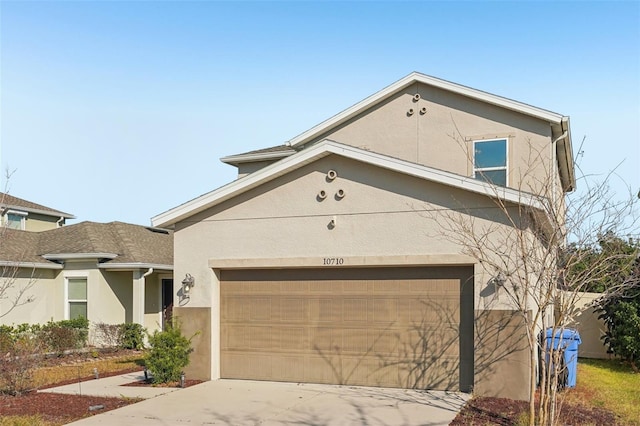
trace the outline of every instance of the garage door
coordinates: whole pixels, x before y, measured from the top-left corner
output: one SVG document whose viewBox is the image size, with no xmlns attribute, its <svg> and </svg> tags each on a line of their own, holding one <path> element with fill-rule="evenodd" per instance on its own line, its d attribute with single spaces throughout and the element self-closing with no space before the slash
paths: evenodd
<svg viewBox="0 0 640 426">
<path fill-rule="evenodd" d="M 237 270 L 221 271 L 221 378 L 341 384 L 428 389 L 465 390 L 473 381 L 473 290 L 471 268 L 431 268 L 320 269 L 278 270 Z"/>
</svg>

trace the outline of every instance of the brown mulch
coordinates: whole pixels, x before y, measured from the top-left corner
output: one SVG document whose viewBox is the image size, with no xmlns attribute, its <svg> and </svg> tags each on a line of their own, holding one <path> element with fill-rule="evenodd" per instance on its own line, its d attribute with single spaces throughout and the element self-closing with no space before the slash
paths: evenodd
<svg viewBox="0 0 640 426">
<path fill-rule="evenodd" d="M 36 391 L 31 391 L 20 396 L 0 395 L 0 417 L 13 415 L 26 416 L 40 416 L 44 421 L 61 425 L 86 417 L 123 407 L 141 401 L 141 399 L 133 398 L 124 398 L 85 396 L 62 394 L 40 393 Z M 120 358 L 139 355 L 139 351 L 119 350 L 117 351 L 81 351 L 69 353 L 62 356 L 52 355 L 45 358 L 43 362 L 43 367 L 51 367 L 65 365 L 71 365 L 113 358 Z M 75 378 L 50 385 L 42 388 L 49 388 L 82 381 L 95 380 L 95 376 L 91 375 L 87 377 Z M 100 374 L 101 378 L 139 371 L 141 367 L 121 369 L 120 371 Z"/>
<path fill-rule="evenodd" d="M 479 425 L 497 425 L 508 426 L 521 424 L 523 419 L 527 418 L 524 413 L 528 413 L 528 402 L 501 398 L 476 397 L 470 400 L 450 424 L 454 426 Z M 613 412 L 604 409 L 565 404 L 561 408 L 560 425 L 583 425 L 587 424 L 600 425 L 614 425 L 619 424 L 619 420 Z"/>
<path fill-rule="evenodd" d="M 60 424 L 65 424 L 75 420 L 118 408 L 141 401 L 139 399 L 129 398 L 114 398 L 60 394 L 31 392 L 20 396 L 14 396 L 0 395 L 0 416 L 18 415 L 23 416 L 38 415 L 45 421 Z M 105 407 L 91 412 L 89 407 L 103 405 Z"/>
</svg>

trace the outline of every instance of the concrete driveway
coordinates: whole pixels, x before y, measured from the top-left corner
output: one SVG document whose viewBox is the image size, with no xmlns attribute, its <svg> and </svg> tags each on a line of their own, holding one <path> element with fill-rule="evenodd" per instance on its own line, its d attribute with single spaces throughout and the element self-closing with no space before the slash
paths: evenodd
<svg viewBox="0 0 640 426">
<path fill-rule="evenodd" d="M 309 384 L 284 383 L 238 380 L 217 380 L 155 397 L 123 408 L 111 411 L 72 423 L 76 425 L 252 425 L 448 425 L 455 417 L 470 395 L 460 393 L 436 391 L 423 391 Z"/>
</svg>

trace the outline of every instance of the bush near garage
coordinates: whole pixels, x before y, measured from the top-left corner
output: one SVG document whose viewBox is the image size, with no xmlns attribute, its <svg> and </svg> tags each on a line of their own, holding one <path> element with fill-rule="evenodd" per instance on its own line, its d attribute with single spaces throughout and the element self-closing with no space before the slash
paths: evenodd
<svg viewBox="0 0 640 426">
<path fill-rule="evenodd" d="M 191 338 L 186 338 L 182 333 L 178 324 L 167 324 L 165 331 L 156 331 L 148 337 L 150 348 L 145 360 L 145 364 L 151 372 L 153 376 L 153 383 L 166 383 L 179 381 L 182 371 L 189 363 L 189 355 L 193 350 L 191 347 Z"/>
</svg>

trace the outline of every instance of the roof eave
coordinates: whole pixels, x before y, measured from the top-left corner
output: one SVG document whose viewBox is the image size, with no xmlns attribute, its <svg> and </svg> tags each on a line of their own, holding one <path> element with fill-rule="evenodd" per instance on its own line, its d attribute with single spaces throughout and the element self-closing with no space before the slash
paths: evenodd
<svg viewBox="0 0 640 426">
<path fill-rule="evenodd" d="M 289 144 L 294 147 L 308 143 L 322 134 L 346 122 L 376 104 L 383 101 L 399 91 L 415 83 L 422 83 L 501 107 L 541 119 L 553 124 L 560 124 L 564 116 L 560 114 L 496 95 L 416 72 L 414 72 L 368 97 L 354 105 L 324 121 L 290 140 Z"/>
<path fill-rule="evenodd" d="M 161 264 L 138 262 L 132 262 L 128 263 L 102 263 L 98 265 L 98 269 L 115 270 L 121 270 L 148 269 L 152 268 L 153 269 L 162 270 L 173 271 L 173 265 Z"/>
<path fill-rule="evenodd" d="M 234 155 L 220 158 L 221 162 L 235 166 L 244 163 L 249 163 L 262 161 L 277 160 L 290 156 L 296 153 L 296 151 L 292 149 L 289 151 L 283 151 L 266 153 L 252 154 L 246 154 Z"/>
<path fill-rule="evenodd" d="M 340 155 L 373 164 L 388 169 L 427 180 L 496 198 L 501 198 L 507 201 L 540 209 L 539 202 L 533 195 L 507 188 L 499 188 L 475 179 L 431 168 L 421 165 L 394 158 L 331 141 L 325 140 L 309 148 L 217 189 L 192 200 L 152 218 L 152 226 L 167 227 L 240 194 L 325 156 L 332 154 Z"/>
<path fill-rule="evenodd" d="M 51 253 L 40 255 L 45 259 L 55 261 L 61 261 L 95 259 L 114 259 L 119 255 L 112 253 L 97 252 L 95 253 Z"/>
<path fill-rule="evenodd" d="M 54 269 L 56 270 L 63 269 L 63 265 L 54 263 L 27 262 L 15 261 L 17 262 L 7 261 L 0 261 L 0 267 L 17 268 L 45 269 Z"/>
<path fill-rule="evenodd" d="M 66 213 L 57 211 L 53 211 L 38 209 L 11 204 L 0 204 L 3 209 L 14 209 L 20 211 L 37 214 L 39 214 L 56 217 L 62 217 L 66 219 L 76 219 L 76 216 Z"/>
</svg>

